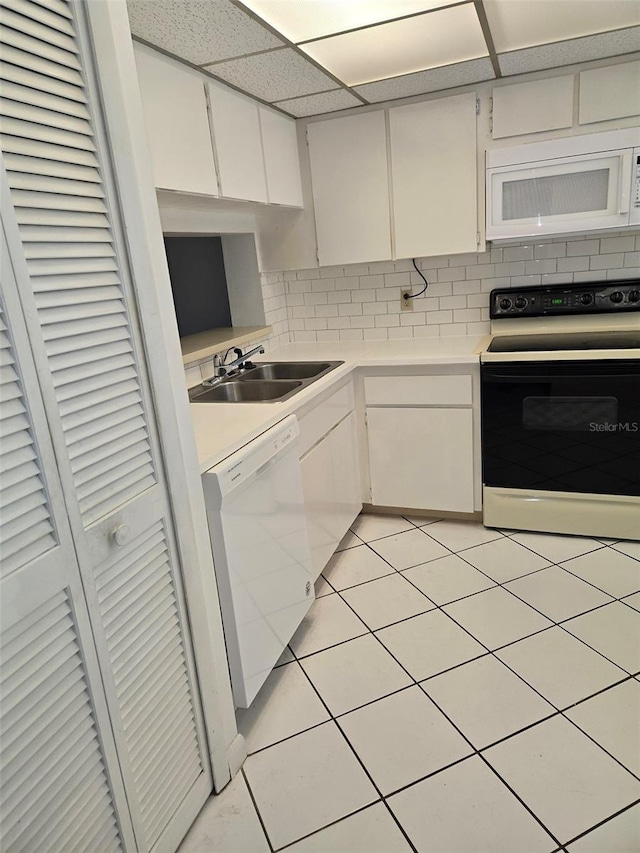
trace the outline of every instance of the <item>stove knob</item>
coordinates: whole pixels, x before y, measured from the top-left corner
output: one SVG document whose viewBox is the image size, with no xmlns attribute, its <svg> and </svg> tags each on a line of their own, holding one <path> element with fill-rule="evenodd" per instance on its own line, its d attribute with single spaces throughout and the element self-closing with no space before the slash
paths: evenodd
<svg viewBox="0 0 640 853">
<path fill-rule="evenodd" d="M 519 309 L 523 309 L 527 306 L 528 302 L 528 300 L 524 297 L 520 296 L 515 299 L 515 307 Z"/>
<path fill-rule="evenodd" d="M 583 305 L 587 306 L 592 304 L 594 300 L 594 297 L 592 293 L 582 293 L 579 298 L 579 302 Z"/>
<path fill-rule="evenodd" d="M 634 290 L 630 292 L 629 291 L 628 298 L 629 302 L 635 303 L 639 301 L 640 301 L 640 290 Z"/>
<path fill-rule="evenodd" d="M 500 301 L 499 305 L 500 309 L 504 310 L 508 310 L 511 308 L 512 304 L 511 299 L 507 298 L 502 298 Z"/>
<path fill-rule="evenodd" d="M 620 303 L 622 302 L 624 297 L 622 292 L 620 291 L 616 291 L 610 294 L 610 300 L 614 303 Z"/>
</svg>

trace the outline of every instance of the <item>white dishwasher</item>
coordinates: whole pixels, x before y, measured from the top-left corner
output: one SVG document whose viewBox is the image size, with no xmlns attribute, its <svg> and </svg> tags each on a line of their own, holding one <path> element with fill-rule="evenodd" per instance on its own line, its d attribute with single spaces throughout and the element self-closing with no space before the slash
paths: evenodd
<svg viewBox="0 0 640 853">
<path fill-rule="evenodd" d="M 300 467 L 297 451 L 299 429 L 295 416 L 290 415 L 204 474 L 202 478 L 234 698 L 236 707 L 248 707 L 269 674 L 314 600 L 314 590 Z"/>
</svg>

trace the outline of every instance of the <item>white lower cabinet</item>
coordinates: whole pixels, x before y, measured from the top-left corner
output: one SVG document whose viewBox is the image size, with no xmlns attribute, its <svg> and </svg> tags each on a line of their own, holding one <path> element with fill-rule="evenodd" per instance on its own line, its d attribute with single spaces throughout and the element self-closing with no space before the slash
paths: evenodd
<svg viewBox="0 0 640 853">
<path fill-rule="evenodd" d="M 455 408 L 420 408 L 372 407 L 367 409 L 367 417 L 372 505 L 461 512 L 474 512 L 473 451 L 473 419 L 471 409 Z"/>
<path fill-rule="evenodd" d="M 362 507 L 360 480 L 359 457 L 355 412 L 351 411 L 302 455 L 301 462 L 303 489 L 314 579 L 318 577 Z M 305 432 L 305 421 L 316 420 L 315 410 L 301 420 L 301 430 L 303 437 Z M 330 400 L 318 407 L 318 414 L 332 408 Z"/>
<path fill-rule="evenodd" d="M 371 504 L 378 506 L 451 512 L 470 513 L 476 509 L 479 492 L 479 466 L 477 418 L 474 414 L 473 400 L 477 393 L 478 371 L 455 372 L 450 370 L 440 372 L 399 374 L 388 371 L 381 375 L 365 376 L 363 385 L 366 408 L 370 493 Z"/>
</svg>

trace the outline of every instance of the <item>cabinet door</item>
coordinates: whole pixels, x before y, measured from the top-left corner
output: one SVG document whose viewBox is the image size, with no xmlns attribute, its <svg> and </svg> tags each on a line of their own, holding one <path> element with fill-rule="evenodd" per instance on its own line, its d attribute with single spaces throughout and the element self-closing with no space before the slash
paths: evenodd
<svg viewBox="0 0 640 853">
<path fill-rule="evenodd" d="M 367 422 L 371 483 L 372 503 L 381 506 L 405 507 L 415 509 L 472 512 L 474 508 L 473 467 L 473 426 L 471 408 L 400 408 L 367 408 Z"/>
<path fill-rule="evenodd" d="M 200 194 L 219 195 L 203 82 L 200 77 L 141 46 L 135 45 L 135 56 L 148 140 L 152 156 L 155 184 L 159 188 Z"/>
<path fill-rule="evenodd" d="M 571 127 L 573 123 L 574 75 L 546 79 L 498 87 L 493 90 L 493 129 L 492 134 L 495 139 Z"/>
<path fill-rule="evenodd" d="M 212 83 L 207 84 L 210 102 L 212 131 L 220 179 L 221 195 L 225 197 L 262 202 L 267 202 L 267 188 L 257 103 L 223 86 Z"/>
<path fill-rule="evenodd" d="M 389 109 L 393 209 L 395 242 L 395 257 L 402 258 L 459 253 L 476 251 L 478 226 L 477 187 L 476 98 L 474 93 L 462 95 Z"/>
<path fill-rule="evenodd" d="M 303 457 L 301 464 L 305 505 L 314 579 L 318 577 L 361 508 L 360 482 L 355 414 L 351 413 Z"/>
<path fill-rule="evenodd" d="M 607 67 L 580 72 L 579 123 L 583 124 L 608 120 L 640 114 L 640 60 Z"/>
<path fill-rule="evenodd" d="M 259 113 L 266 174 L 268 203 L 303 207 L 297 135 L 295 121 L 259 105 Z"/>
<path fill-rule="evenodd" d="M 21 74 L 30 82 L 16 93 L 10 134 L 3 137 L 2 216 L 61 480 L 64 504 L 81 573 L 113 735 L 139 850 L 171 851 L 197 814 L 212 788 L 182 586 L 182 575 L 147 369 L 144 343 L 127 261 L 127 247 L 111 170 L 100 98 L 95 96 L 96 72 L 88 41 L 84 40 L 86 4 L 57 3 L 58 14 L 43 16 L 41 4 L 23 0 L 20 20 L 10 32 L 17 50 L 28 40 L 30 50 L 21 54 Z"/>
<path fill-rule="evenodd" d="M 391 250 L 385 117 L 383 110 L 373 112 L 309 124 L 307 130 L 310 157 L 318 248 L 319 265 L 330 265 L 391 259 Z"/>
</svg>

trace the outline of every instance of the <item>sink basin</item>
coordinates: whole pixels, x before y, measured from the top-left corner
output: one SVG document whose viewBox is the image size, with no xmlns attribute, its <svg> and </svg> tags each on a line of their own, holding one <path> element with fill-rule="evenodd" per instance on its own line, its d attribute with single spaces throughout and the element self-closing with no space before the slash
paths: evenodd
<svg viewBox="0 0 640 853">
<path fill-rule="evenodd" d="M 257 381 L 253 382 L 237 381 L 226 381 L 212 388 L 204 386 L 199 386 L 191 391 L 190 398 L 191 403 L 222 402 L 263 402 L 274 401 L 283 399 L 302 387 L 302 381 Z"/>
<path fill-rule="evenodd" d="M 259 364 L 244 371 L 231 374 L 213 387 L 202 384 L 189 390 L 190 403 L 233 402 L 280 402 L 288 398 L 343 363 L 343 361 L 305 361 L 303 362 L 270 362 Z"/>
<path fill-rule="evenodd" d="M 330 362 L 311 362 L 277 362 L 261 364 L 242 373 L 238 379 L 243 380 L 305 380 L 319 377 L 336 365 Z"/>
</svg>

